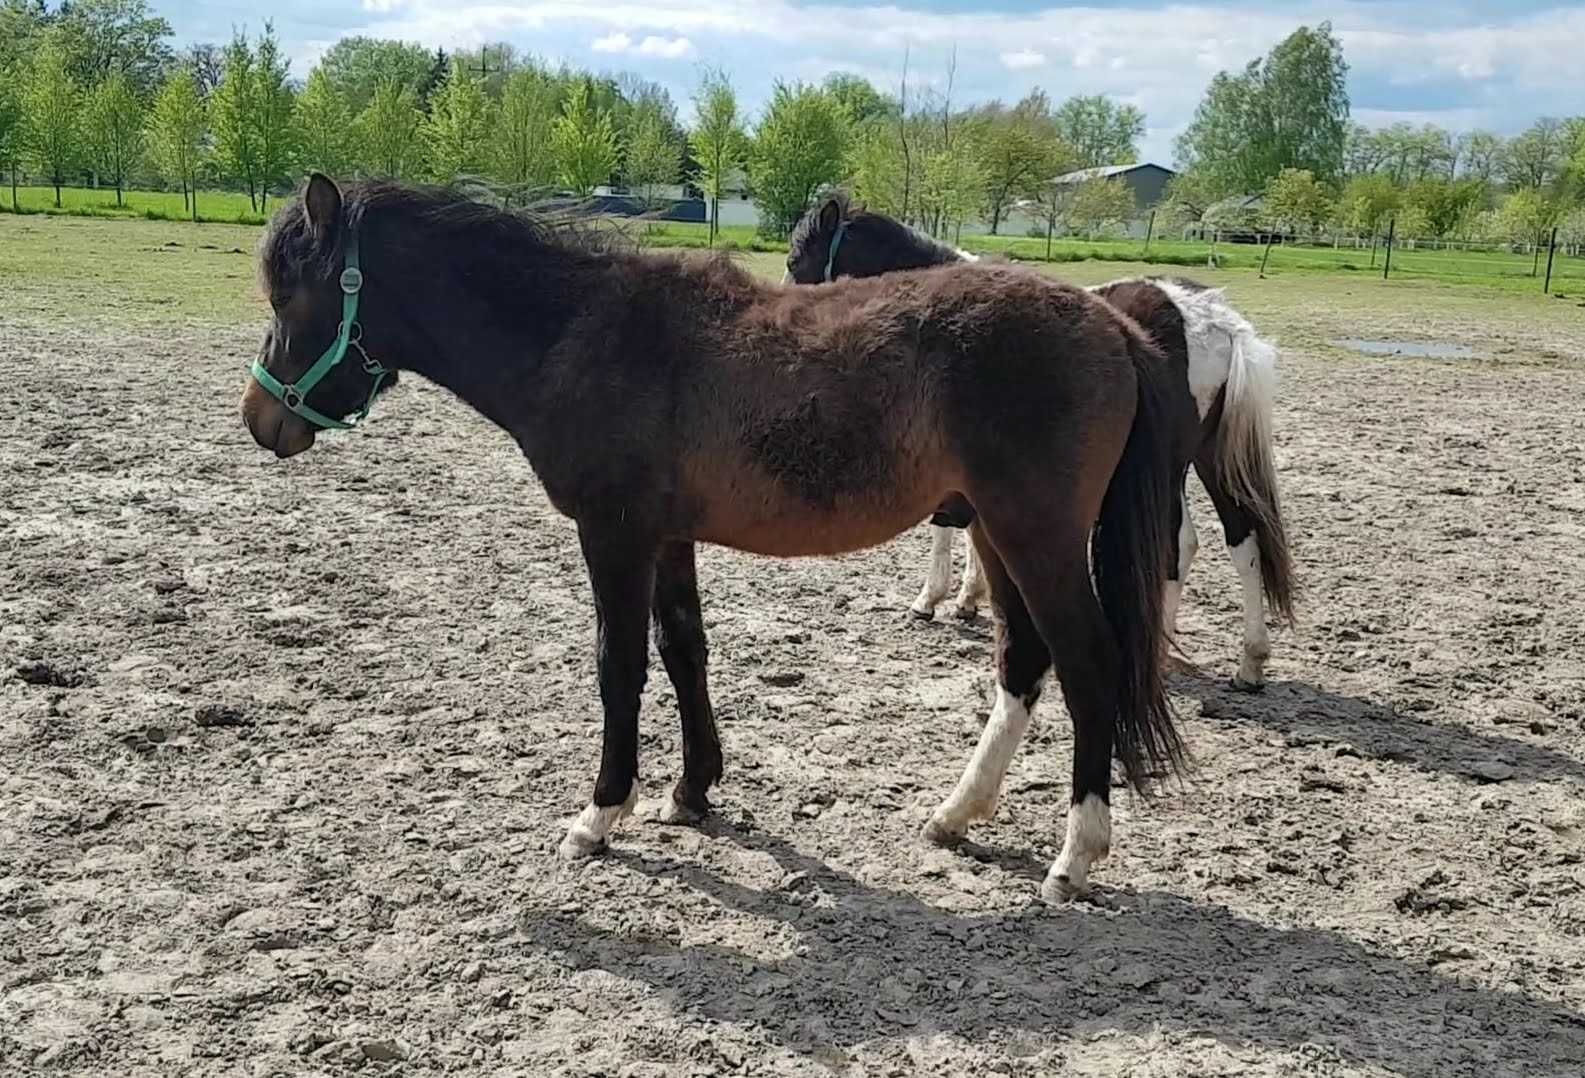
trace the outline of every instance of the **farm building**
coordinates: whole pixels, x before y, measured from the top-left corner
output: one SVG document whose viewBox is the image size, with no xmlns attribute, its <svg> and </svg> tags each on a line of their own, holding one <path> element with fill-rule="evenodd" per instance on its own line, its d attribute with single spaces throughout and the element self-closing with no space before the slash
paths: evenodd
<svg viewBox="0 0 1585 1078">
<path fill-rule="evenodd" d="M 1174 170 L 1152 163 L 1092 167 L 1063 174 L 1050 181 L 1056 185 L 1078 185 L 1097 178 L 1121 180 L 1134 194 L 1135 213 L 1125 224 L 1125 233 L 1134 238 L 1143 238 L 1149 226 L 1150 213 L 1164 200 L 1167 185 L 1176 174 Z M 999 230 L 1003 235 L 1044 234 L 1044 229 L 1037 207 L 1026 201 L 1019 201 L 1008 213 Z M 965 226 L 964 232 L 981 233 L 988 231 L 988 223 L 977 223 Z"/>
</svg>

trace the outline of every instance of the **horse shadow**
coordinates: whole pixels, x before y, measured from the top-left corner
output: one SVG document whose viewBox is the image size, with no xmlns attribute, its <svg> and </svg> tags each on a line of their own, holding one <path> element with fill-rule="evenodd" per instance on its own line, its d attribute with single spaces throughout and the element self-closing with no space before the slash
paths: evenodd
<svg viewBox="0 0 1585 1078">
<path fill-rule="evenodd" d="M 1236 690 L 1224 681 L 1191 673 L 1178 673 L 1168 678 L 1172 691 L 1200 702 L 1202 719 L 1265 726 L 1299 743 L 1348 744 L 1363 757 L 1409 765 L 1487 782 L 1510 778 L 1529 781 L 1566 779 L 1585 784 L 1585 762 L 1542 745 L 1502 735 L 1485 733 L 1457 724 L 1424 721 L 1368 698 L 1337 694 L 1303 681 L 1271 681 L 1262 693 L 1250 694 Z"/>
<path fill-rule="evenodd" d="M 713 838 L 770 856 L 786 874 L 781 884 L 763 891 L 724 879 L 704 866 L 646 853 L 615 854 L 636 874 L 673 882 L 720 907 L 784 925 L 799 943 L 790 956 L 770 961 L 723 944 L 679 945 L 674 934 L 595 926 L 574 913 L 531 910 L 519 915 L 519 930 L 571 968 L 598 968 L 649 985 L 675 1008 L 701 1020 L 756 1030 L 780 1047 L 829 1066 L 859 1046 L 946 1034 L 1000 1053 L 1033 1054 L 1064 1040 L 1114 1032 L 1212 1037 L 1236 1054 L 1258 1045 L 1419 1078 L 1465 1073 L 1575 1076 L 1585 1072 L 1585 1016 L 1551 1001 L 1462 982 L 1422 964 L 1376 953 L 1336 931 L 1272 927 L 1218 906 L 1159 891 L 1108 889 L 1095 902 L 1052 907 L 1036 901 L 1018 910 L 992 914 L 953 913 L 906 893 L 873 886 L 800 851 L 780 836 L 717 818 L 707 826 Z M 1033 859 L 994 851 L 984 854 L 1019 876 L 1039 880 L 1045 868 Z"/>
</svg>

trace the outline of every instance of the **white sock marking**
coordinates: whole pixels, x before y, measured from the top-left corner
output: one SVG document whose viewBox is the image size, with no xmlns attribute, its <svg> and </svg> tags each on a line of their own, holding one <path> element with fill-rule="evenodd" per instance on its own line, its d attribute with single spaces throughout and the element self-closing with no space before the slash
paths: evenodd
<svg viewBox="0 0 1585 1078">
<path fill-rule="evenodd" d="M 1269 637 L 1263 612 L 1263 600 L 1258 541 L 1252 533 L 1229 551 L 1239 577 L 1243 601 L 1244 647 L 1238 678 L 1241 683 L 1252 686 L 1263 683 L 1265 663 L 1270 653 Z"/>
<path fill-rule="evenodd" d="M 955 604 L 958 616 L 964 618 L 972 618 L 977 612 L 979 602 L 988 595 L 988 587 L 981 561 L 971 535 L 965 530 L 966 552 L 966 561 L 964 577 Z"/>
<path fill-rule="evenodd" d="M 1087 794 L 1080 803 L 1070 806 L 1065 840 L 1062 850 L 1048 872 L 1043 889 L 1044 896 L 1051 900 L 1062 900 L 1083 892 L 1088 887 L 1088 873 L 1091 866 L 1109 854 L 1111 827 L 1109 805 L 1097 794 Z"/>
<path fill-rule="evenodd" d="M 608 807 L 599 807 L 592 803 L 586 806 L 569 828 L 560 846 L 561 857 L 571 860 L 587 857 L 604 850 L 610 832 L 619 821 L 633 812 L 639 796 L 639 783 L 636 777 L 628 796 L 621 804 Z"/>
<path fill-rule="evenodd" d="M 1031 713 L 1021 699 L 998 686 L 997 702 L 986 724 L 974 753 L 952 794 L 937 808 L 926 828 L 926 835 L 934 841 L 946 841 L 962 837 L 973 820 L 992 818 L 996 810 L 1003 780 L 1031 719 Z"/>
<path fill-rule="evenodd" d="M 911 608 L 915 614 L 928 619 L 933 615 L 936 606 L 947 594 L 950 589 L 952 574 L 952 548 L 954 529 L 931 524 L 932 544 L 927 575 L 921 590 Z"/>
</svg>

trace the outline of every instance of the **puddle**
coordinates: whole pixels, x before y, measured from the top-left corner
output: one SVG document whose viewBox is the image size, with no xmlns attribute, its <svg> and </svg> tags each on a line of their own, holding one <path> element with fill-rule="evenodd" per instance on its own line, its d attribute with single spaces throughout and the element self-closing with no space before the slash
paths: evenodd
<svg viewBox="0 0 1585 1078">
<path fill-rule="evenodd" d="M 1365 354 L 1440 359 L 1475 358 L 1476 352 L 1468 346 L 1437 342 L 1358 339 L 1338 339 L 1330 342 L 1336 346 Z"/>
</svg>

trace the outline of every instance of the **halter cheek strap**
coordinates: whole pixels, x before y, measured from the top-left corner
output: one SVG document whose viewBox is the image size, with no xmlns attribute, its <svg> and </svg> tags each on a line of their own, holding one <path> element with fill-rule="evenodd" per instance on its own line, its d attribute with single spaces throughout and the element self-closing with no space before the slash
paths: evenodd
<svg viewBox="0 0 1585 1078">
<path fill-rule="evenodd" d="M 831 241 L 826 262 L 824 280 L 829 283 L 834 280 L 833 271 L 835 259 L 848 227 L 848 221 L 844 219 L 839 222 Z"/>
<path fill-rule="evenodd" d="M 357 315 L 364 279 L 360 266 L 357 233 L 349 231 L 345 245 L 345 265 L 339 281 L 343 295 L 341 320 L 336 339 L 310 368 L 293 383 L 282 383 L 257 360 L 251 366 L 251 376 L 267 391 L 293 413 L 322 429 L 352 429 L 368 415 L 380 386 L 392 371 L 370 357 L 362 345 L 362 331 Z M 305 398 L 346 356 L 349 349 L 355 349 L 361 357 L 363 370 L 374 379 L 361 410 L 348 422 L 330 417 L 309 406 Z"/>
</svg>

